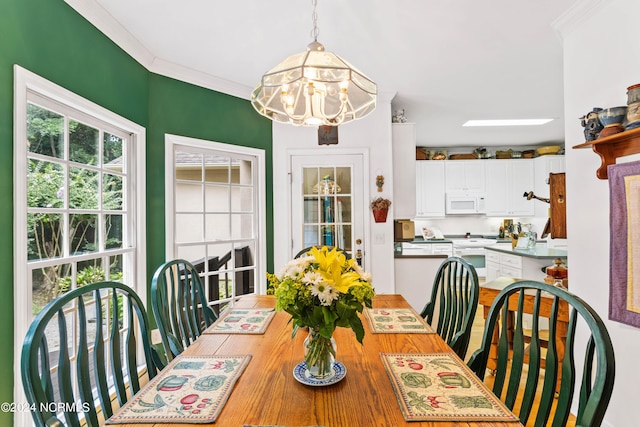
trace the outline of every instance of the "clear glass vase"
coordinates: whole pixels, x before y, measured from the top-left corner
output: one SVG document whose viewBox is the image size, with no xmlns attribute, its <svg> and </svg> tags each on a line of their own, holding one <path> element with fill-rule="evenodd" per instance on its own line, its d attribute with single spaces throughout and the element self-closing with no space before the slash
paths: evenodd
<svg viewBox="0 0 640 427">
<path fill-rule="evenodd" d="M 309 328 L 309 333 L 304 342 L 304 354 L 308 372 L 310 376 L 319 379 L 325 379 L 334 375 L 333 366 L 335 361 L 336 349 L 336 342 L 334 338 L 326 338 L 322 336 L 317 329 Z"/>
</svg>

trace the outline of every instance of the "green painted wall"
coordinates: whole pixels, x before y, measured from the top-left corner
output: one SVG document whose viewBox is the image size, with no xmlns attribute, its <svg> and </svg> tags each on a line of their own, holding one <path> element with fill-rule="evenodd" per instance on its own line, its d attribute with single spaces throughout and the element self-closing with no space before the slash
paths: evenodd
<svg viewBox="0 0 640 427">
<path fill-rule="evenodd" d="M 13 65 L 17 64 L 147 128 L 147 240 L 148 254 L 147 273 L 150 278 L 156 266 L 164 260 L 164 132 L 266 149 L 267 177 L 268 247 L 272 247 L 273 240 L 271 182 L 271 126 L 269 121 L 254 113 L 249 102 L 150 73 L 61 0 L 0 0 L 0 261 L 0 342 L 4 344 L 0 349 L 0 402 L 12 402 L 13 395 L 13 300 Z M 0 412 L 0 426 L 12 425 L 11 414 Z M 271 269 L 273 261 L 269 256 L 267 267 Z"/>
<path fill-rule="evenodd" d="M 149 121 L 147 161 L 148 184 L 147 189 L 147 235 L 154 234 L 159 229 L 163 235 L 165 227 L 164 215 L 152 214 L 164 212 L 164 185 L 150 185 L 151 182 L 164 183 L 164 168 L 156 166 L 164 164 L 164 144 L 165 134 L 182 135 L 200 139 L 264 149 L 266 153 L 265 160 L 267 181 L 266 185 L 267 203 L 267 246 L 272 247 L 273 236 L 272 205 L 272 151 L 271 122 L 256 113 L 248 101 L 214 91 L 205 91 L 198 87 L 151 73 L 149 88 Z M 164 241 L 147 246 L 147 262 L 150 275 L 164 260 Z M 273 258 L 268 250 L 267 271 L 273 271 Z"/>
</svg>

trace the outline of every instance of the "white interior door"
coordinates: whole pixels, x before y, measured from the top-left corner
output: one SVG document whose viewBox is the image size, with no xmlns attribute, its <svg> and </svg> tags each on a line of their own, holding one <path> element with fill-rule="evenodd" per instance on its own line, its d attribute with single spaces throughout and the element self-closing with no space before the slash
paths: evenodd
<svg viewBox="0 0 640 427">
<path fill-rule="evenodd" d="M 360 154 L 349 154 L 323 155 L 291 155 L 291 213 L 292 257 L 302 249 L 314 245 L 336 246 L 350 254 L 357 259 L 361 258 L 362 266 L 366 265 L 366 255 L 364 238 L 366 215 L 364 200 L 364 156 Z"/>
</svg>

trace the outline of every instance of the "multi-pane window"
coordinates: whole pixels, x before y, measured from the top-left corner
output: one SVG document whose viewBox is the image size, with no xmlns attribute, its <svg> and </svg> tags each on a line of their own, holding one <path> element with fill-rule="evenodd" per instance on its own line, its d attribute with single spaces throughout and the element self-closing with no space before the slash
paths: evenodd
<svg viewBox="0 0 640 427">
<path fill-rule="evenodd" d="M 144 246 L 139 244 L 144 234 L 144 128 L 17 66 L 15 76 L 14 195 L 14 360 L 15 402 L 24 402 L 20 374 L 20 349 L 29 324 L 48 302 L 71 290 L 94 282 L 110 280 L 122 282 L 134 289 L 144 301 L 146 297 L 145 253 Z M 63 311 L 71 340 L 67 343 L 70 354 L 75 354 L 79 306 L 67 305 Z M 60 349 L 57 333 L 52 330 L 46 332 L 52 372 L 57 370 L 57 355 Z M 15 425 L 31 424 L 29 413 L 16 413 Z M 106 294 L 101 303 L 107 324 L 112 308 Z M 118 319 L 118 325 L 123 335 L 129 327 L 126 319 Z M 86 300 L 85 304 L 87 311 L 96 306 L 96 301 Z M 74 355 L 70 363 L 75 364 Z"/>
<path fill-rule="evenodd" d="M 330 167 L 304 167 L 302 173 L 303 179 L 302 186 L 304 205 L 303 225 L 304 231 L 303 248 L 319 245 L 336 246 L 349 253 L 353 253 L 352 242 L 352 203 L 351 168 L 347 166 L 343 167 L 328 166 Z"/>
<path fill-rule="evenodd" d="M 34 316 L 52 299 L 76 287 L 102 280 L 124 281 L 124 265 L 132 260 L 133 250 L 130 240 L 130 229 L 126 225 L 130 217 L 128 182 L 129 176 L 128 165 L 129 135 L 122 131 L 63 107 L 49 100 L 33 95 L 27 105 L 27 214 L 26 221 L 28 269 L 31 273 L 32 308 Z"/>
<path fill-rule="evenodd" d="M 182 258 L 191 262 L 201 274 L 209 302 L 216 313 L 222 311 L 234 297 L 255 292 L 259 268 L 260 213 L 258 188 L 260 167 L 257 156 L 234 151 L 234 147 L 217 144 L 215 149 L 206 146 L 175 144 L 171 156 L 173 160 L 173 197 L 168 194 L 167 215 L 173 216 L 173 227 L 167 234 L 175 258 Z"/>
</svg>

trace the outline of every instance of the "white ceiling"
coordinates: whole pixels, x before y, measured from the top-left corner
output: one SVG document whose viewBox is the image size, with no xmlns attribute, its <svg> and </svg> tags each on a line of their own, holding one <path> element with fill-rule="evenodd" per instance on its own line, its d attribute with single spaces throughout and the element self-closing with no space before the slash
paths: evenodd
<svg viewBox="0 0 640 427">
<path fill-rule="evenodd" d="M 408 122 L 416 122 L 418 145 L 435 147 L 456 146 L 504 146 L 539 145 L 564 141 L 562 50 L 561 40 L 551 24 L 573 5 L 577 0 L 494 0 L 486 2 L 475 0 L 318 0 L 319 41 L 329 50 L 341 56 L 377 82 L 380 94 L 394 94 L 393 109 L 404 109 Z M 263 73 L 291 54 L 303 51 L 312 39 L 311 0 L 90 0 L 94 9 L 102 8 L 103 17 L 117 21 L 101 28 L 124 33 L 118 37 L 139 43 L 148 58 L 236 84 L 235 95 L 248 98 Z M 486 128 L 463 128 L 461 124 L 470 119 L 501 119 L 506 118 L 555 118 L 551 123 L 541 126 Z"/>
</svg>

